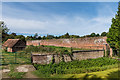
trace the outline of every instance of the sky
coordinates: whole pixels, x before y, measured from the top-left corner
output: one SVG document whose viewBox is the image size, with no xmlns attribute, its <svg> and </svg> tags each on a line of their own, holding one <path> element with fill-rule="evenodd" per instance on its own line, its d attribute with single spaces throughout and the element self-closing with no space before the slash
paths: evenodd
<svg viewBox="0 0 120 80">
<path fill-rule="evenodd" d="M 118 6 L 118 2 L 3 2 L 2 5 L 2 18 L 5 22 L 7 26 L 10 30 L 10 33 L 14 32 L 18 34 L 22 34 L 26 36 L 29 35 L 33 35 L 36 33 L 37 33 L 42 36 L 45 35 L 49 34 L 50 35 L 62 35 L 68 32 L 69 34 L 74 35 L 79 35 L 81 36 L 91 34 L 92 32 L 99 33 L 99 34 L 105 31 L 107 33 L 111 25 L 111 19 L 116 16 L 115 15 L 117 11 Z"/>
<path fill-rule="evenodd" d="M 2 17 L 2 2 L 0 0 L 0 21 Z"/>
</svg>

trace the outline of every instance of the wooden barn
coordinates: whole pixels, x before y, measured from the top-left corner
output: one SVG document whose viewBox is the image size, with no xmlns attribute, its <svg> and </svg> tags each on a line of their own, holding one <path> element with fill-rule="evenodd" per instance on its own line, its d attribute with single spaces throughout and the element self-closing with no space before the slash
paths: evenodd
<svg viewBox="0 0 120 80">
<path fill-rule="evenodd" d="M 19 39 L 8 39 L 3 45 L 2 47 L 4 47 L 2 48 L 7 50 L 7 52 L 16 52 L 21 50 L 25 48 L 26 44 L 26 43 Z"/>
</svg>

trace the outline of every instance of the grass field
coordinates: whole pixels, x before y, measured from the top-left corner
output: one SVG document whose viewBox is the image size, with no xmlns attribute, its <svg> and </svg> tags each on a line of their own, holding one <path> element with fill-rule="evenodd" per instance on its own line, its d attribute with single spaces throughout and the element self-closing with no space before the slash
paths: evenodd
<svg viewBox="0 0 120 80">
<path fill-rule="evenodd" d="M 64 54 L 68 54 L 72 52 L 74 50 L 89 50 L 91 49 L 87 49 L 75 48 L 65 47 L 51 46 L 46 45 L 34 46 L 30 45 L 32 46 L 27 46 L 24 51 L 25 52 L 33 52 L 46 53 L 53 53 L 60 54 L 60 53 Z"/>
<path fill-rule="evenodd" d="M 20 53 L 16 52 L 18 53 L 3 52 L 2 51 L 2 55 L 1 62 L 0 63 L 3 64 L 8 64 L 21 63 L 30 63 L 31 61 L 31 54 L 29 53 L 22 53 L 18 52 Z"/>
<path fill-rule="evenodd" d="M 118 80 L 118 77 L 120 80 L 120 71 L 118 71 L 118 68 L 112 68 L 114 69 L 110 69 L 103 71 L 94 72 L 88 73 L 74 74 L 61 74 L 57 75 L 59 74 L 51 75 L 51 78 L 68 78 L 66 79 L 74 78 L 74 80 L 94 80 L 93 79 L 97 80 L 95 79 L 100 80 Z M 76 78 L 77 79 L 75 79 L 75 78 Z"/>
</svg>

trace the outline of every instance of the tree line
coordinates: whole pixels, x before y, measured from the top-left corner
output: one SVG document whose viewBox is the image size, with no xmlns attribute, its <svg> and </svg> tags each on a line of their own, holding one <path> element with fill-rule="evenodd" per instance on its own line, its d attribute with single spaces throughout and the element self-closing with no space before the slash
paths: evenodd
<svg viewBox="0 0 120 80">
<path fill-rule="evenodd" d="M 8 39 L 20 39 L 24 41 L 31 40 L 39 40 L 52 39 L 57 39 L 70 38 L 74 38 L 87 37 L 93 37 L 106 36 L 107 34 L 107 32 L 103 32 L 100 34 L 92 33 L 89 35 L 82 36 L 76 35 L 71 35 L 67 32 L 66 34 L 60 36 L 56 36 L 47 34 L 47 36 L 41 36 L 37 34 L 39 33 L 35 33 L 34 36 L 29 36 L 25 37 L 24 35 L 18 35 L 15 33 L 8 34 L 8 33 L 10 29 L 9 30 L 3 21 L 0 21 L 0 26 L 2 29 L 2 42 L 6 41 Z"/>
</svg>

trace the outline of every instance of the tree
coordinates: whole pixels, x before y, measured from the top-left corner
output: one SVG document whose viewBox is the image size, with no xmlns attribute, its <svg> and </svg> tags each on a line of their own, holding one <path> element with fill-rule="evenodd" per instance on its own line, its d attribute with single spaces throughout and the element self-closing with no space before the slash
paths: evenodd
<svg viewBox="0 0 120 80">
<path fill-rule="evenodd" d="M 42 38 L 43 40 L 47 38 L 45 37 L 44 35 Z"/>
<path fill-rule="evenodd" d="M 95 33 L 91 33 L 90 35 L 91 37 L 95 37 L 97 35 Z"/>
<path fill-rule="evenodd" d="M 70 35 L 70 38 L 79 38 L 81 36 L 77 35 Z"/>
<path fill-rule="evenodd" d="M 31 36 L 27 36 L 25 39 L 26 41 L 29 40 L 33 40 L 33 37 Z"/>
<path fill-rule="evenodd" d="M 46 38 L 49 39 L 53 39 L 54 37 L 54 35 L 48 35 L 48 33 Z"/>
<path fill-rule="evenodd" d="M 25 37 L 22 35 L 18 35 L 14 38 L 19 39 L 23 41 L 25 41 Z"/>
<path fill-rule="evenodd" d="M 112 49 L 113 47 L 113 51 L 116 52 L 117 52 L 118 49 L 120 52 L 120 2 L 119 2 L 117 14 L 116 14 L 115 18 L 112 19 L 111 29 L 110 27 L 109 30 L 109 31 L 107 35 L 107 41 L 109 44 Z M 114 54 L 116 54 L 115 52 Z"/>
<path fill-rule="evenodd" d="M 9 35 L 8 34 L 9 30 L 3 21 L 0 21 L 0 36 L 2 33 L 2 42 L 6 41 L 7 40 Z"/>
<path fill-rule="evenodd" d="M 2 34 L 6 34 L 10 31 L 9 30 L 3 21 L 0 21 L 0 27 L 2 30 Z"/>
<path fill-rule="evenodd" d="M 102 31 L 101 36 L 106 36 L 107 34 L 107 32 L 103 32 Z"/>
<path fill-rule="evenodd" d="M 16 36 L 17 36 L 16 33 L 11 33 L 11 35 Z"/>
<path fill-rule="evenodd" d="M 70 36 L 68 32 L 64 35 L 64 38 L 70 38 Z"/>
<path fill-rule="evenodd" d="M 41 36 L 38 36 L 38 40 L 41 40 L 42 39 Z"/>
<path fill-rule="evenodd" d="M 35 35 L 34 34 L 33 38 L 36 39 L 38 38 L 38 34 L 36 32 Z"/>
<path fill-rule="evenodd" d="M 101 35 L 97 34 L 96 33 L 96 37 L 99 37 Z"/>
</svg>

